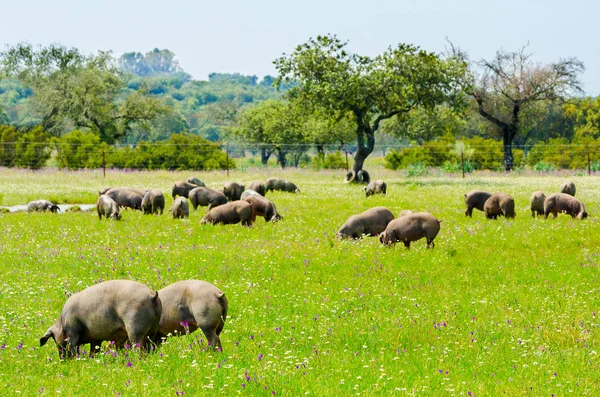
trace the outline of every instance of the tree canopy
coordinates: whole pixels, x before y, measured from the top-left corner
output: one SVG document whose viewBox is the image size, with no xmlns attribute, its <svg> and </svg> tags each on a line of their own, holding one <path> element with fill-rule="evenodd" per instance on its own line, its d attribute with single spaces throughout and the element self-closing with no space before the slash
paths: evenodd
<svg viewBox="0 0 600 397">
<path fill-rule="evenodd" d="M 283 56 L 274 62 L 279 74 L 276 85 L 295 84 L 288 92 L 288 97 L 305 107 L 323 110 L 333 118 L 339 118 L 350 112 L 355 116 L 357 147 L 353 168 L 355 173 L 362 169 L 364 161 L 373 150 L 376 132 L 381 122 L 417 107 L 431 108 L 446 102 L 452 107 L 464 105 L 460 91 L 466 77 L 467 65 L 465 61 L 457 57 L 444 58 L 409 44 L 400 44 L 373 58 L 352 53 L 347 50 L 347 42 L 343 42 L 334 35 L 325 35 L 312 39 L 296 48 L 291 54 Z"/>
</svg>

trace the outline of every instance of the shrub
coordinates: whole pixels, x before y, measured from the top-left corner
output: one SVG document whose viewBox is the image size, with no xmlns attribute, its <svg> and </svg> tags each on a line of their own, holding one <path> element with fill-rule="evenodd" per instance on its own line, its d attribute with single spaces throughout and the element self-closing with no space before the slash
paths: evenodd
<svg viewBox="0 0 600 397">
<path fill-rule="evenodd" d="M 59 168 L 75 169 L 86 168 L 98 168 L 102 166 L 102 145 L 99 137 L 92 133 L 86 133 L 79 130 L 74 130 L 67 134 L 53 140 L 54 145 L 57 154 L 56 159 Z"/>
<path fill-rule="evenodd" d="M 407 175 L 409 177 L 419 177 L 424 176 L 428 174 L 428 167 L 422 162 L 416 162 L 418 163 L 411 164 L 406 167 Z"/>
<path fill-rule="evenodd" d="M 325 156 L 323 163 L 323 167 L 326 169 L 346 169 L 346 162 L 342 155 L 340 151 L 336 152 L 330 153 Z"/>
<path fill-rule="evenodd" d="M 46 162 L 50 157 L 51 153 L 49 145 L 49 137 L 42 127 L 38 126 L 21 134 L 21 136 L 17 139 L 15 147 L 15 156 L 12 165 L 25 168 L 38 169 L 44 166 Z"/>
</svg>

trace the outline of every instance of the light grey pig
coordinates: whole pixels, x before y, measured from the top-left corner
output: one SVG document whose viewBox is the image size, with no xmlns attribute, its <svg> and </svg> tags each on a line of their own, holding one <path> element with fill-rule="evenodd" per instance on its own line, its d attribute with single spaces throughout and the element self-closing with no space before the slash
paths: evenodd
<svg viewBox="0 0 600 397">
<path fill-rule="evenodd" d="M 200 327 L 212 348 L 222 350 L 222 346 L 219 336 L 224 326 L 227 317 L 228 301 L 223 292 L 215 286 L 208 282 L 197 280 L 183 280 L 170 285 L 158 291 L 163 308 L 158 333 L 159 343 L 169 335 L 183 335 L 186 331 L 193 332 Z"/>
<path fill-rule="evenodd" d="M 566 181 L 561 187 L 561 188 L 560 192 L 563 193 L 573 196 L 575 196 L 576 190 L 575 184 L 571 181 Z"/>
<path fill-rule="evenodd" d="M 483 211 L 484 204 L 491 195 L 492 197 L 492 193 L 485 191 L 478 190 L 474 190 L 464 195 L 464 200 L 468 210 L 464 211 L 466 216 L 472 217 L 472 212 L 474 208 L 479 209 L 477 210 Z"/>
<path fill-rule="evenodd" d="M 253 212 L 251 204 L 245 201 L 236 200 L 238 201 L 229 202 L 220 206 L 211 209 L 202 219 L 200 223 L 203 224 L 207 223 L 214 224 L 222 223 L 223 224 L 231 224 L 242 223 L 242 226 L 246 226 L 250 227 L 252 224 L 252 216 Z"/>
<path fill-rule="evenodd" d="M 188 195 L 194 211 L 196 210 L 198 206 L 208 206 L 209 210 L 220 205 L 222 205 L 228 202 L 227 198 L 222 192 L 212 189 L 205 187 L 198 187 L 191 190 Z"/>
<path fill-rule="evenodd" d="M 406 248 L 410 248 L 410 242 L 419 240 L 426 237 L 427 243 L 427 248 L 435 248 L 434 240 L 440 229 L 440 222 L 432 214 L 425 212 L 420 212 L 405 215 L 391 221 L 385 230 L 380 236 L 380 242 L 387 246 L 399 242 L 403 242 Z"/>
<path fill-rule="evenodd" d="M 165 206 L 165 199 L 164 195 L 161 190 L 157 189 L 152 189 L 148 191 L 143 197 L 141 206 L 144 214 L 161 214 L 162 216 Z"/>
<path fill-rule="evenodd" d="M 495 193 L 485 202 L 484 207 L 484 213 L 487 219 L 495 219 L 499 216 L 503 216 L 507 218 L 516 218 L 514 199 L 510 195 L 503 193 Z"/>
<path fill-rule="evenodd" d="M 150 351 L 151 342 L 156 342 L 156 335 L 158 331 L 162 308 L 158 293 L 140 283 L 129 280 L 113 280 L 97 284 L 71 296 L 66 302 L 59 317 L 55 322 L 40 339 L 40 346 L 44 346 L 50 337 L 57 343 L 60 358 L 73 357 L 78 346 L 89 343 L 92 349 L 101 345 L 102 341 L 115 341 L 116 346 L 121 347 L 128 341 L 133 345 L 138 345 Z"/>
<path fill-rule="evenodd" d="M 544 214 L 544 202 L 546 198 L 545 194 L 541 191 L 535 191 L 530 198 L 530 207 L 532 215 L 535 219 L 537 213 L 538 216 L 543 216 Z"/>
<path fill-rule="evenodd" d="M 187 199 L 183 197 L 179 197 L 174 200 L 170 211 L 174 219 L 181 219 L 189 217 L 189 207 Z"/>
<path fill-rule="evenodd" d="M 346 222 L 341 227 L 336 234 L 336 237 L 349 238 L 359 238 L 363 235 L 368 235 L 373 236 L 382 233 L 390 222 L 395 218 L 391 211 L 384 207 L 375 207 L 356 215 L 350 216 Z"/>
<path fill-rule="evenodd" d="M 551 212 L 556 219 L 558 213 L 565 213 L 571 215 L 572 218 L 584 219 L 588 217 L 588 214 L 583 203 L 571 195 L 564 193 L 555 193 L 548 196 L 544 202 L 544 214 L 546 219 Z"/>
<path fill-rule="evenodd" d="M 105 216 L 106 219 L 119 220 L 122 218 L 120 212 L 119 207 L 116 202 L 107 195 L 103 195 L 99 196 L 96 206 L 98 215 L 100 220 L 102 220 L 102 216 Z"/>
<path fill-rule="evenodd" d="M 58 206 L 47 200 L 37 200 L 33 201 L 30 201 L 27 205 L 27 212 L 35 212 L 39 211 L 43 212 L 48 211 L 55 213 L 60 210 Z"/>
<path fill-rule="evenodd" d="M 385 195 L 386 193 L 387 187 L 386 183 L 382 180 L 371 181 L 364 189 L 366 194 L 366 198 L 372 195 L 379 194 Z"/>
</svg>

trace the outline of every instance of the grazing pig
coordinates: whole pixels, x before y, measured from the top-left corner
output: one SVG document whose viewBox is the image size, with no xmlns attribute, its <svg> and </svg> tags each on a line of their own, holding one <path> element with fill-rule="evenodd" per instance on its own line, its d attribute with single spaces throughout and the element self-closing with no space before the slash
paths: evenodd
<svg viewBox="0 0 600 397">
<path fill-rule="evenodd" d="M 545 194 L 541 191 L 535 191 L 530 198 L 530 206 L 532 214 L 532 217 L 536 218 L 536 212 L 538 216 L 544 216 L 544 202 L 546 198 Z"/>
<path fill-rule="evenodd" d="M 106 219 L 119 220 L 122 218 L 120 212 L 119 207 L 115 201 L 108 196 L 109 195 L 104 194 L 104 195 L 99 196 L 96 206 L 97 212 L 100 220 L 102 220 L 102 216 L 105 216 Z"/>
<path fill-rule="evenodd" d="M 240 198 L 240 200 L 245 200 L 247 197 L 252 196 L 259 196 L 264 197 L 254 190 L 250 189 L 246 189 L 242 194 Z"/>
<path fill-rule="evenodd" d="M 233 201 L 240 200 L 241 195 L 242 193 L 245 189 L 244 185 L 236 183 L 237 182 L 226 182 L 224 185 L 223 190 L 223 194 L 230 200 L 228 201 Z"/>
<path fill-rule="evenodd" d="M 49 211 L 55 213 L 60 210 L 58 206 L 47 200 L 37 200 L 33 201 L 30 201 L 27 205 L 27 212 L 33 212 L 42 211 L 40 212 Z"/>
<path fill-rule="evenodd" d="M 400 217 L 412 214 L 415 213 L 411 210 L 402 210 L 398 216 L 399 217 Z"/>
<path fill-rule="evenodd" d="M 175 182 L 172 188 L 172 198 L 174 199 L 178 196 L 188 198 L 189 192 L 193 189 L 199 186 L 189 182 L 183 181 L 179 181 Z"/>
<path fill-rule="evenodd" d="M 432 214 L 425 212 L 420 212 L 405 215 L 391 221 L 387 226 L 385 230 L 380 236 L 380 242 L 387 246 L 402 241 L 406 248 L 410 248 L 410 243 L 426 237 L 427 242 L 427 248 L 435 248 L 434 240 L 440 229 L 440 222 Z"/>
<path fill-rule="evenodd" d="M 174 200 L 170 211 L 174 219 L 181 219 L 189 217 L 189 207 L 187 199 L 183 197 L 179 197 Z"/>
<path fill-rule="evenodd" d="M 60 358 L 73 357 L 78 346 L 89 343 L 92 350 L 104 341 L 115 341 L 116 346 L 121 347 L 128 341 L 132 346 L 137 344 L 150 351 L 151 343 L 156 341 L 156 335 L 158 331 L 162 308 L 158 293 L 140 283 L 129 280 L 113 280 L 97 284 L 71 296 L 66 302 L 58 318 L 55 322 L 40 339 L 40 346 L 44 346 L 50 337 L 57 343 Z"/>
<path fill-rule="evenodd" d="M 491 196 L 486 201 L 484 205 L 484 213 L 487 219 L 495 219 L 499 216 L 504 216 L 507 218 L 515 218 L 516 214 L 514 208 L 514 199 L 510 195 L 503 193 L 496 193 Z"/>
<path fill-rule="evenodd" d="M 254 181 L 250 183 L 249 190 L 252 190 L 256 192 L 260 195 L 264 197 L 266 194 L 266 189 L 265 184 L 261 181 Z"/>
<path fill-rule="evenodd" d="M 223 224 L 235 224 L 241 222 L 243 226 L 248 226 L 249 228 L 252 224 L 252 216 L 253 212 L 251 204 L 245 201 L 236 201 L 230 202 L 212 209 L 201 219 L 201 224 L 209 223 L 214 224 L 222 223 Z"/>
<path fill-rule="evenodd" d="M 377 194 L 381 194 L 385 195 L 387 186 L 385 182 L 382 180 L 377 180 L 372 182 L 371 182 L 364 188 L 366 195 L 366 197 Z"/>
<path fill-rule="evenodd" d="M 283 218 L 277 211 L 275 205 L 271 201 L 260 195 L 256 194 L 250 194 L 242 199 L 252 205 L 252 222 L 254 222 L 257 215 L 265 218 L 265 222 L 282 220 Z"/>
<path fill-rule="evenodd" d="M 464 195 L 464 201 L 467 206 L 467 210 L 465 212 L 465 216 L 472 217 L 473 208 L 483 211 L 484 204 L 489 197 L 492 196 L 492 193 L 478 190 L 474 190 Z"/>
<path fill-rule="evenodd" d="M 565 213 L 570 215 L 574 218 L 583 219 L 587 218 L 588 214 L 583 203 L 571 195 L 564 193 L 556 193 L 548 196 L 544 202 L 544 214 L 546 219 L 551 212 L 556 219 L 558 213 Z"/>
<path fill-rule="evenodd" d="M 165 198 L 163 193 L 158 189 L 152 189 L 147 191 L 142 200 L 142 209 L 145 214 L 161 214 L 162 216 L 165 206 Z"/>
<path fill-rule="evenodd" d="M 571 181 L 566 181 L 561 187 L 561 188 L 560 192 L 563 193 L 573 196 L 575 196 L 576 190 L 575 184 Z"/>
<path fill-rule="evenodd" d="M 203 182 L 199 179 L 195 177 L 191 177 L 187 179 L 187 182 L 190 183 L 194 184 L 197 186 L 201 187 L 205 187 L 206 186 L 204 182 Z"/>
<path fill-rule="evenodd" d="M 112 187 L 106 187 L 99 191 L 99 196 L 100 196 L 104 194 L 107 194 L 105 193 L 112 189 Z"/>
<path fill-rule="evenodd" d="M 265 184 L 266 192 L 278 190 L 293 193 L 300 193 L 300 191 L 294 183 L 283 179 L 279 178 L 272 177 L 267 180 Z"/>
<path fill-rule="evenodd" d="M 208 282 L 197 280 L 183 280 L 170 285 L 158 291 L 162 306 L 162 313 L 159 326 L 158 337 L 160 341 L 170 335 L 181 335 L 189 331 L 190 333 L 200 328 L 208 340 L 210 346 L 215 349 L 222 350 L 221 342 L 219 336 L 223 328 L 227 315 L 228 303 L 227 299 L 222 291 Z"/>
<path fill-rule="evenodd" d="M 125 207 L 137 210 L 142 210 L 141 206 L 143 198 L 143 195 L 139 194 L 138 189 L 134 190 L 127 188 L 113 188 L 104 193 L 116 202 L 119 207 Z"/>
<path fill-rule="evenodd" d="M 198 206 L 208 206 L 209 210 L 220 205 L 222 205 L 228 202 L 227 197 L 222 193 L 216 190 L 211 189 L 206 187 L 199 187 L 192 189 L 189 193 L 189 199 L 195 212 Z"/>
<path fill-rule="evenodd" d="M 391 211 L 384 207 L 375 207 L 356 215 L 350 216 L 346 222 L 341 227 L 336 234 L 336 237 L 340 237 L 344 238 L 348 237 L 353 238 L 359 238 L 364 235 L 373 236 L 382 233 L 390 222 L 395 218 Z"/>
</svg>

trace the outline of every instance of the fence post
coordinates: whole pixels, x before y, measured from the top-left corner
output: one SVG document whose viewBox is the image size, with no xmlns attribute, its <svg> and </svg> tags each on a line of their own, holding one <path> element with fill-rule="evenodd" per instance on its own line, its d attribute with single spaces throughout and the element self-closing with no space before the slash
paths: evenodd
<svg viewBox="0 0 600 397">
<path fill-rule="evenodd" d="M 105 149 L 105 145 L 103 145 L 102 148 L 102 160 L 103 174 L 104 179 L 106 175 L 106 164 Z"/>
<path fill-rule="evenodd" d="M 226 174 L 228 178 L 229 176 L 229 155 L 228 142 L 226 142 Z"/>
<path fill-rule="evenodd" d="M 464 156 L 464 152 L 461 152 L 461 157 L 462 173 L 462 177 L 464 180 L 465 176 L 465 169 Z"/>
<path fill-rule="evenodd" d="M 588 149 L 587 153 L 588 167 L 588 176 L 592 175 L 591 174 L 591 165 L 589 149 Z"/>
<path fill-rule="evenodd" d="M 349 170 L 348 156 L 348 152 L 349 151 L 345 150 L 346 167 L 346 169 L 347 173 Z"/>
</svg>

